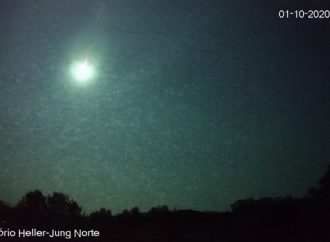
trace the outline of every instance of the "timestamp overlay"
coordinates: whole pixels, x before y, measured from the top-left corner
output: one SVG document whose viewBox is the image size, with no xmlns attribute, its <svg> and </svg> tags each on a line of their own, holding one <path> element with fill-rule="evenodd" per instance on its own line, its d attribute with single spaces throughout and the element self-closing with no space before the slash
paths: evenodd
<svg viewBox="0 0 330 242">
<path fill-rule="evenodd" d="M 281 9 L 279 10 L 278 11 L 278 17 L 281 19 L 308 19 L 329 20 L 330 18 L 330 10 L 328 9 L 310 9 L 306 10 L 302 9 L 295 9 L 291 10 L 287 9 Z"/>
</svg>

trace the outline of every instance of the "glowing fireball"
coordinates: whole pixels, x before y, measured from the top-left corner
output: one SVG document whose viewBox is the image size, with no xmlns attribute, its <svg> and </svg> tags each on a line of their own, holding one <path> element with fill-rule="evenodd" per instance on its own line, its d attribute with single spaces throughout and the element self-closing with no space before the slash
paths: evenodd
<svg viewBox="0 0 330 242">
<path fill-rule="evenodd" d="M 93 66 L 88 62 L 87 58 L 82 62 L 78 62 L 73 64 L 71 68 L 71 73 L 74 78 L 78 81 L 83 83 L 88 81 L 92 79 L 95 75 L 95 71 Z"/>
</svg>

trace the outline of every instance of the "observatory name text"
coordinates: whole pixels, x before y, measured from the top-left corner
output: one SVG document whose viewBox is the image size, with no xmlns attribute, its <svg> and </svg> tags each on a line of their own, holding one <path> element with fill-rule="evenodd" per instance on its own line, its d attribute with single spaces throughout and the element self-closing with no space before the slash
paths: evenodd
<svg viewBox="0 0 330 242">
<path fill-rule="evenodd" d="M 76 238 L 101 237 L 100 236 L 100 232 L 97 230 L 92 230 L 94 229 L 88 230 L 75 229 L 73 230 L 40 230 L 35 228 L 31 229 L 20 229 L 16 230 L 6 229 L 0 228 L 0 239 L 1 241 L 1 237 L 5 237 L 10 238 L 10 237 L 23 238 L 42 237 L 55 238 L 59 238 L 59 237 L 67 239 Z"/>
</svg>

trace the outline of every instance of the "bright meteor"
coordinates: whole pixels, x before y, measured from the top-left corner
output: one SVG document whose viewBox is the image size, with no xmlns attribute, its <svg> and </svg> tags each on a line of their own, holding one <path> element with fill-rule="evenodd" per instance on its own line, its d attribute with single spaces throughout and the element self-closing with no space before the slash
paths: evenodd
<svg viewBox="0 0 330 242">
<path fill-rule="evenodd" d="M 94 67 L 88 62 L 87 58 L 82 62 L 74 63 L 71 68 L 71 73 L 76 80 L 80 82 L 86 82 L 90 80 L 94 77 L 95 73 Z"/>
</svg>

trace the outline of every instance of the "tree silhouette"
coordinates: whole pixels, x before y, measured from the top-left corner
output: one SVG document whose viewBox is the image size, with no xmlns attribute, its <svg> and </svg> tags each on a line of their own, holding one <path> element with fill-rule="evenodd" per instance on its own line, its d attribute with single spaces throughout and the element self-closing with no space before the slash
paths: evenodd
<svg viewBox="0 0 330 242">
<path fill-rule="evenodd" d="M 17 208 L 20 208 L 32 210 L 36 213 L 45 211 L 47 207 L 46 199 L 43 195 L 41 191 L 37 190 L 31 192 L 29 192 L 21 199 L 17 205 Z"/>
<path fill-rule="evenodd" d="M 309 189 L 308 196 L 309 205 L 308 210 L 309 208 L 308 217 L 310 221 L 313 221 L 310 229 L 316 234 L 318 234 L 318 240 L 321 241 L 324 239 L 327 239 L 323 241 L 330 241 L 330 237 L 329 233 L 330 229 L 330 166 L 329 164 L 327 171 L 319 181 L 318 186 L 313 188 Z"/>
<path fill-rule="evenodd" d="M 256 200 L 252 198 L 246 198 L 248 199 L 244 199 L 238 200 L 234 203 L 231 206 L 231 208 L 232 212 L 241 213 L 246 213 L 253 212 L 254 208 L 255 210 Z"/>
<path fill-rule="evenodd" d="M 47 199 L 48 210 L 51 215 L 56 217 L 75 216 L 80 216 L 81 214 L 82 208 L 73 200 L 69 198 L 69 196 L 62 193 L 54 192 L 52 196 L 48 196 Z"/>
<path fill-rule="evenodd" d="M 17 216 L 19 220 L 29 222 L 27 223 L 34 224 L 39 224 L 44 218 L 46 216 L 47 208 L 46 198 L 45 197 L 40 190 L 34 190 L 36 191 L 29 192 L 19 201 L 16 207 L 16 216 Z"/>
<path fill-rule="evenodd" d="M 140 209 L 136 206 L 132 208 L 129 212 L 130 215 L 135 217 L 140 215 Z"/>
<path fill-rule="evenodd" d="M 163 205 L 163 206 L 152 207 L 149 211 L 148 214 L 153 215 L 158 215 L 169 214 L 170 212 L 170 211 L 167 205 Z"/>
<path fill-rule="evenodd" d="M 105 208 L 101 208 L 100 210 L 90 213 L 89 218 L 92 222 L 100 224 L 105 224 L 111 221 L 112 219 L 112 214 L 111 210 Z"/>
<path fill-rule="evenodd" d="M 326 172 L 321 179 L 320 179 L 317 187 L 312 187 L 308 192 L 308 197 L 314 200 L 316 200 L 323 203 L 330 209 L 330 165 L 329 165 L 327 170 Z"/>
<path fill-rule="evenodd" d="M 108 218 L 112 217 L 112 214 L 111 210 L 105 208 L 101 208 L 100 210 L 92 212 L 89 216 L 91 218 Z"/>
<path fill-rule="evenodd" d="M 4 202 L 0 200 L 0 226 L 1 226 L 5 225 L 10 217 L 10 212 L 12 208 L 7 204 Z"/>
</svg>

